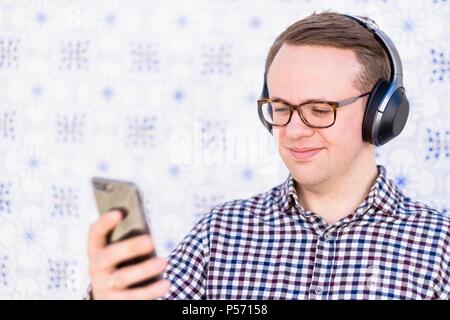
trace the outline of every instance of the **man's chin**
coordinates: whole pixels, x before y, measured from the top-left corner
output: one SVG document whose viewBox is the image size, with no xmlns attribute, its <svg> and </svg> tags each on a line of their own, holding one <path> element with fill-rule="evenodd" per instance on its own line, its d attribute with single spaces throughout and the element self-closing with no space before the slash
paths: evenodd
<svg viewBox="0 0 450 320">
<path fill-rule="evenodd" d="M 291 170 L 290 171 L 290 172 L 293 178 L 297 181 L 303 184 L 308 185 L 312 185 L 317 184 L 319 180 L 320 182 L 320 177 L 317 171 L 315 170 L 299 170 L 298 168 Z"/>
<path fill-rule="evenodd" d="M 302 184 L 309 185 L 315 185 L 321 182 L 324 171 L 323 168 L 318 161 L 304 162 L 299 162 L 289 159 L 286 161 L 284 161 L 287 168 L 291 175 L 294 179 Z"/>
</svg>

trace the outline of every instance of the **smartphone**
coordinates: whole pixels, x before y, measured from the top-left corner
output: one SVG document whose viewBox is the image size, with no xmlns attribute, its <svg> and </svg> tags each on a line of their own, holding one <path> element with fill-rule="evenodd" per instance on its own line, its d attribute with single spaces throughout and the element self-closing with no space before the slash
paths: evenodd
<svg viewBox="0 0 450 320">
<path fill-rule="evenodd" d="M 91 182 L 98 211 L 100 215 L 112 210 L 119 210 L 124 214 L 124 218 L 108 235 L 106 240 L 108 244 L 119 242 L 133 237 L 146 234 L 151 236 L 150 229 L 146 221 L 141 194 L 135 184 L 131 182 L 111 179 L 98 177 L 92 177 Z M 149 254 L 136 257 L 117 264 L 117 268 L 121 268 L 142 262 L 156 256 L 156 249 Z M 127 288 L 134 288 L 143 287 L 162 279 L 162 273 L 160 275 L 150 278 L 132 285 Z"/>
</svg>

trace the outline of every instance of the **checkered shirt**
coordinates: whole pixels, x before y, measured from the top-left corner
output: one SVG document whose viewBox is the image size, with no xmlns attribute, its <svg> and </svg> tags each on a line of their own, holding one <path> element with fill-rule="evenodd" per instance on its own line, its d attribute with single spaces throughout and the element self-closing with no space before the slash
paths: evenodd
<svg viewBox="0 0 450 320">
<path fill-rule="evenodd" d="M 387 178 L 385 167 L 378 165 L 378 176 L 368 195 L 354 212 L 334 224 L 328 224 L 313 212 L 305 210 L 299 203 L 291 174 L 282 185 L 247 199 L 230 201 L 216 206 L 200 220 L 169 256 L 169 265 L 163 276 L 172 281 L 172 288 L 162 299 L 450 299 L 450 218 L 430 207 L 406 197 L 391 179 Z"/>
</svg>

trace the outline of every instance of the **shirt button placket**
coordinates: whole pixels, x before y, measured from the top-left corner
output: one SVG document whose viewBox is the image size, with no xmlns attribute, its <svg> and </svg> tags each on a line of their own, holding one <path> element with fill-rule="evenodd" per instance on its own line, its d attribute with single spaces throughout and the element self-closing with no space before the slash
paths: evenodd
<svg viewBox="0 0 450 320">
<path fill-rule="evenodd" d="M 327 276 L 331 270 L 327 266 L 333 263 L 334 256 L 333 255 L 333 241 L 336 239 L 329 233 L 324 232 L 318 239 L 316 254 L 315 263 L 312 282 L 313 286 L 310 288 L 310 292 L 311 298 L 315 299 L 319 299 L 326 298 L 326 295 L 324 295 L 324 290 L 321 286 L 326 285 L 327 281 Z"/>
</svg>

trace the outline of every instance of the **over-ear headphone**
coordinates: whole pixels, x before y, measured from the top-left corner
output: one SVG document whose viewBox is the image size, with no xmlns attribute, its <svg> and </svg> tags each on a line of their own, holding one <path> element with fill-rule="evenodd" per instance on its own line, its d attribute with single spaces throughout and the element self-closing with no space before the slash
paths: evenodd
<svg viewBox="0 0 450 320">
<path fill-rule="evenodd" d="M 363 140 L 376 146 L 384 144 L 400 134 L 406 123 L 409 113 L 409 103 L 403 85 L 403 75 L 401 59 L 395 46 L 390 38 L 374 23 L 357 16 L 346 14 L 343 15 L 355 20 L 372 32 L 385 50 L 389 59 L 391 67 L 391 74 L 389 80 L 383 79 L 378 81 L 373 88 L 369 97 L 365 110 L 362 127 L 362 134 Z M 264 73 L 264 84 L 261 97 L 267 98 L 269 95 L 266 78 L 268 74 Z M 262 110 L 258 108 L 259 117 L 265 127 L 272 133 L 272 126 L 264 120 Z"/>
</svg>

